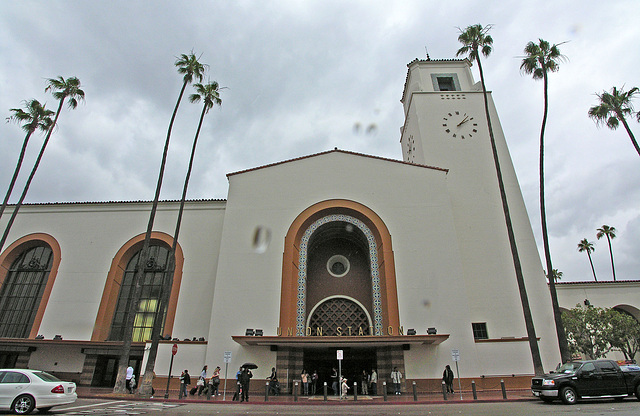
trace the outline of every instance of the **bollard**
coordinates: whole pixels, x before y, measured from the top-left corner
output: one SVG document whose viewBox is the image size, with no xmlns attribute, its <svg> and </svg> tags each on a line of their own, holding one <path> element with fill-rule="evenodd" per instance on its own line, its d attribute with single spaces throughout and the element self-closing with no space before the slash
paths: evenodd
<svg viewBox="0 0 640 416">
<path fill-rule="evenodd" d="M 209 400 L 211 399 L 213 385 L 211 384 L 207 384 L 206 391 L 206 399 Z"/>
<path fill-rule="evenodd" d="M 354 397 L 354 401 L 357 401 L 358 397 L 358 393 L 357 386 L 358 386 L 357 382 L 354 382 L 353 385 Z"/>
<path fill-rule="evenodd" d="M 387 400 L 387 385 L 385 380 L 382 384 L 383 392 L 384 401 L 386 402 Z"/>
<path fill-rule="evenodd" d="M 472 381 L 472 388 L 473 396 L 474 400 L 477 400 L 477 396 L 476 385 L 475 381 Z"/>
<path fill-rule="evenodd" d="M 413 380 L 412 385 L 414 401 L 416 401 L 418 400 L 417 395 L 417 388 L 415 380 L 414 382 Z"/>
<path fill-rule="evenodd" d="M 297 402 L 298 400 L 298 388 L 299 386 L 298 381 L 295 381 L 294 384 L 294 401 Z"/>
<path fill-rule="evenodd" d="M 328 387 L 327 386 L 327 382 L 324 382 L 323 387 L 324 401 L 327 401 L 327 391 Z"/>
<path fill-rule="evenodd" d="M 267 380 L 265 388 L 265 402 L 267 402 L 269 397 L 269 390 L 270 384 Z"/>
<path fill-rule="evenodd" d="M 447 397 L 447 390 L 446 385 L 444 381 L 442 381 L 442 390 L 443 398 L 444 400 L 448 400 Z"/>
<path fill-rule="evenodd" d="M 501 386 L 503 398 L 505 400 L 507 400 L 507 396 L 506 389 L 505 385 L 504 380 L 501 379 L 500 384 L 501 382 Z"/>
</svg>

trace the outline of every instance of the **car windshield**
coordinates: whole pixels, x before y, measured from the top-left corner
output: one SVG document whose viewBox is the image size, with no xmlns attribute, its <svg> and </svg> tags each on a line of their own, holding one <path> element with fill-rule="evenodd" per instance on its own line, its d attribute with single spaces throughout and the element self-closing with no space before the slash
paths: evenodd
<svg viewBox="0 0 640 416">
<path fill-rule="evenodd" d="M 59 382 L 60 380 L 54 376 L 48 373 L 44 372 L 34 372 L 33 374 L 42 380 L 48 382 Z"/>
<path fill-rule="evenodd" d="M 577 371 L 577 369 L 583 364 L 580 362 L 569 362 L 564 364 L 555 371 L 558 373 L 573 373 Z"/>
</svg>

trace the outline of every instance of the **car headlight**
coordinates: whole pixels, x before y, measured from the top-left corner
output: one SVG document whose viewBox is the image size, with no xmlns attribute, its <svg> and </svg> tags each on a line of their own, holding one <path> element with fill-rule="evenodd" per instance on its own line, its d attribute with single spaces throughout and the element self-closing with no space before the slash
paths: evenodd
<svg viewBox="0 0 640 416">
<path fill-rule="evenodd" d="M 545 379 L 544 378 L 542 385 L 545 386 L 554 386 L 555 384 L 555 380 Z"/>
</svg>

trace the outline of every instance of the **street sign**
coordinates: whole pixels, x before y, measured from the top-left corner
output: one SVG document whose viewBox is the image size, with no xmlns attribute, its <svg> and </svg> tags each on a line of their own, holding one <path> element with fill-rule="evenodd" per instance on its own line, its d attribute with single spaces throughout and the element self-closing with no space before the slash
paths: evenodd
<svg viewBox="0 0 640 416">
<path fill-rule="evenodd" d="M 337 350 L 337 358 L 338 360 L 342 360 L 343 358 L 343 350 Z"/>
<path fill-rule="evenodd" d="M 172 355 L 176 355 L 178 350 L 178 346 L 177 344 L 173 344 L 172 349 Z"/>
<path fill-rule="evenodd" d="M 225 351 L 224 354 L 224 363 L 228 363 L 227 364 L 231 362 L 232 352 L 230 351 Z"/>
<path fill-rule="evenodd" d="M 451 350 L 452 360 L 456 362 L 460 361 L 460 353 L 458 349 L 453 349 Z"/>
</svg>

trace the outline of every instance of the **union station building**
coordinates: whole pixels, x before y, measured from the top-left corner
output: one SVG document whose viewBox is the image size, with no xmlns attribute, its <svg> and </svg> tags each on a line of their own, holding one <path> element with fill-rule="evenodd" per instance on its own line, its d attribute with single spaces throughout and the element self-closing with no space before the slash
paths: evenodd
<svg viewBox="0 0 640 416">
<path fill-rule="evenodd" d="M 245 361 L 258 364 L 253 380 L 265 378 L 275 366 L 285 392 L 303 370 L 318 371 L 321 383 L 328 380 L 332 367 L 338 367 L 337 353 L 342 350 L 341 371 L 353 382 L 357 374 L 377 368 L 381 384 L 397 366 L 408 384 L 415 380 L 421 389 L 438 388 L 444 366 L 452 363 L 452 350 L 459 353 L 459 371 L 463 382 L 506 378 L 505 382 L 528 385 L 533 366 L 488 133 L 481 86 L 473 80 L 469 60 L 415 60 L 410 63 L 401 97 L 405 118 L 400 137 L 402 161 L 336 149 L 228 174 L 228 199 L 187 201 L 176 257 L 177 264 L 168 306 L 162 313 L 163 329 L 155 371 L 159 385 L 168 376 L 172 345 L 178 344 L 171 375 L 176 378 L 184 368 L 197 375 L 204 365 L 227 367 L 230 380 Z M 22 207 L 0 258 L 0 367 L 25 367 L 41 369 L 86 386 L 114 386 L 125 318 L 136 313 L 131 362 L 137 373 L 143 371 L 150 333 L 156 314 L 179 205 L 178 201 L 160 201 L 152 238 L 152 260 L 147 264 L 139 311 L 130 311 L 133 276 L 148 220 L 151 202 L 30 203 Z M 533 233 L 497 113 L 489 94 L 490 113 L 528 297 L 545 370 L 553 370 L 560 360 L 550 296 Z M 640 281 L 558 284 L 561 307 L 570 308 L 589 299 L 593 305 L 622 308 L 640 319 Z M 0 222 L 2 230 L 12 210 L 11 205 Z"/>
</svg>

